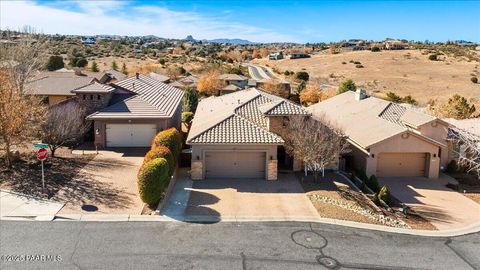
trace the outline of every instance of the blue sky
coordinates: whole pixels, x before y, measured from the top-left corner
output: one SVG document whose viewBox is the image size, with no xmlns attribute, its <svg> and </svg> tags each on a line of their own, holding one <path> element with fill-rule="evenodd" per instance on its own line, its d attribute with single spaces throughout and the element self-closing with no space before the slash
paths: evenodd
<svg viewBox="0 0 480 270">
<path fill-rule="evenodd" d="M 381 40 L 387 37 L 414 40 L 444 41 L 461 39 L 480 42 L 480 1 L 259 1 L 244 0 L 240 1 L 189 1 L 185 0 L 168 1 L 0 1 L 0 29 L 18 29 L 27 24 L 45 33 L 76 34 L 84 35 L 97 34 L 141 35 L 151 34 L 169 38 L 183 38 L 191 33 L 196 39 L 228 38 L 240 38 L 260 42 L 290 41 L 295 42 L 326 42 L 354 38 Z"/>
</svg>

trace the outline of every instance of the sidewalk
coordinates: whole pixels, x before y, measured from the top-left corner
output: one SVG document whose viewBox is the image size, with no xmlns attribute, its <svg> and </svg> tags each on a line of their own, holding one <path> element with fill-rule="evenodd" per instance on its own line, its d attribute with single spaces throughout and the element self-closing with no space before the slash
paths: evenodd
<svg viewBox="0 0 480 270">
<path fill-rule="evenodd" d="M 19 218 L 25 219 L 30 218 L 34 218 L 37 220 L 53 220 L 58 212 L 63 208 L 64 204 L 42 199 L 36 198 L 21 194 L 12 192 L 10 191 L 0 190 L 0 219 Z"/>
</svg>

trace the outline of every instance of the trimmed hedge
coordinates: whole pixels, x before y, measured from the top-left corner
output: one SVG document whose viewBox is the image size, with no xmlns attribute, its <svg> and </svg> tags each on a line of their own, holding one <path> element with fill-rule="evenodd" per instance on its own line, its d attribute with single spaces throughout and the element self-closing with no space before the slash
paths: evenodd
<svg viewBox="0 0 480 270">
<path fill-rule="evenodd" d="M 155 148 L 154 148 L 147 152 L 147 153 L 144 158 L 144 164 L 151 161 L 152 160 L 160 158 L 164 158 L 167 162 L 169 166 L 169 175 L 172 176 L 175 168 L 175 163 L 173 155 L 169 148 L 168 148 L 164 146 L 159 146 Z"/>
<path fill-rule="evenodd" d="M 169 171 L 169 166 L 167 160 L 163 158 L 157 158 L 143 164 L 140 169 L 137 176 L 137 184 L 140 196 L 143 202 L 149 205 L 153 205 L 160 199 L 165 188 L 168 184 L 170 180 Z"/>
<path fill-rule="evenodd" d="M 152 142 L 152 146 L 151 149 L 153 149 L 159 146 L 164 146 L 170 149 L 175 161 L 177 161 L 179 157 L 180 152 L 182 148 L 182 139 L 181 135 L 177 129 L 175 128 L 172 128 L 165 130 L 158 133 L 154 138 Z"/>
</svg>

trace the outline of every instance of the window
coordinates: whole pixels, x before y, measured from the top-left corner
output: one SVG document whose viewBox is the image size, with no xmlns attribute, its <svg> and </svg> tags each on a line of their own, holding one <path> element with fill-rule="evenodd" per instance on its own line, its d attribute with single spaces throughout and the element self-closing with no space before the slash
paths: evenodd
<svg viewBox="0 0 480 270">
<path fill-rule="evenodd" d="M 94 95 L 90 95 L 90 99 L 93 100 L 94 99 Z"/>
<path fill-rule="evenodd" d="M 83 100 L 86 100 L 86 95 L 84 93 L 83 98 Z"/>
<path fill-rule="evenodd" d="M 100 100 L 101 100 L 101 95 L 97 95 L 97 99 Z"/>
</svg>

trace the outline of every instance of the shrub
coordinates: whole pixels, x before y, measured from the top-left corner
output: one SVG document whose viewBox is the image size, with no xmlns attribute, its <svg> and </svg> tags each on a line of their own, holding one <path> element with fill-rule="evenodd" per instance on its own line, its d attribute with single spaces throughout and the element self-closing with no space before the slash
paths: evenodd
<svg viewBox="0 0 480 270">
<path fill-rule="evenodd" d="M 50 56 L 50 57 L 47 64 L 46 68 L 50 71 L 54 71 L 60 69 L 64 67 L 63 57 L 62 56 L 52 55 L 54 56 Z"/>
<path fill-rule="evenodd" d="M 165 59 L 160 59 L 159 62 L 161 65 L 165 65 Z"/>
<path fill-rule="evenodd" d="M 476 77 L 471 77 L 471 82 L 476 84 L 477 82 L 478 84 L 478 78 Z"/>
<path fill-rule="evenodd" d="M 290 74 L 290 71 L 286 70 L 285 72 L 284 70 L 284 75 L 287 76 L 291 75 Z"/>
<path fill-rule="evenodd" d="M 449 173 L 456 173 L 458 170 L 458 166 L 456 161 L 455 160 L 451 160 L 447 165 L 446 171 Z"/>
<path fill-rule="evenodd" d="M 153 149 L 159 146 L 165 146 L 171 151 L 175 161 L 177 161 L 182 147 L 182 139 L 181 135 L 177 129 L 175 128 L 169 128 L 171 129 L 164 130 L 158 133 L 154 138 L 152 144 L 152 149 Z"/>
<path fill-rule="evenodd" d="M 155 148 L 154 148 L 147 152 L 147 154 L 145 155 L 143 163 L 147 163 L 155 159 L 162 158 L 166 160 L 168 164 L 169 168 L 169 176 L 173 175 L 173 173 L 175 169 L 175 161 L 172 153 L 167 147 L 163 146 L 159 146 Z"/>
<path fill-rule="evenodd" d="M 347 63 L 343 61 L 342 64 L 345 64 L 343 65 L 347 64 Z"/>
<path fill-rule="evenodd" d="M 296 73 L 295 76 L 296 79 L 302 81 L 308 81 L 309 79 L 309 74 L 307 72 L 303 71 L 300 71 Z"/>
<path fill-rule="evenodd" d="M 362 63 L 358 61 L 354 61 L 353 63 L 357 65 L 360 65 Z"/>
<path fill-rule="evenodd" d="M 384 185 L 380 190 L 378 193 L 378 197 L 382 200 L 388 205 L 390 205 L 391 201 L 391 195 L 386 185 Z"/>
<path fill-rule="evenodd" d="M 150 161 L 142 165 L 138 173 L 137 178 L 137 184 L 139 192 L 140 197 L 145 204 L 151 205 L 155 204 L 160 199 L 165 188 L 168 184 L 170 179 L 169 173 L 168 162 L 163 158 L 158 158 Z"/>
<path fill-rule="evenodd" d="M 193 119 L 194 115 L 192 112 L 183 112 L 182 115 L 182 123 L 183 121 L 186 125 L 190 126 L 191 123 Z"/>
<path fill-rule="evenodd" d="M 348 80 L 342 81 L 340 85 L 337 93 L 340 94 L 349 91 L 356 91 L 357 88 L 355 84 L 351 79 L 346 79 Z"/>
<path fill-rule="evenodd" d="M 429 55 L 428 59 L 432 61 L 437 61 L 438 59 L 437 54 L 432 54 L 430 55 Z"/>
<path fill-rule="evenodd" d="M 388 92 L 386 95 L 386 100 L 396 103 L 402 102 L 400 101 L 402 100 L 400 96 L 399 96 L 393 92 Z"/>
<path fill-rule="evenodd" d="M 371 52 L 380 52 L 381 51 L 379 47 L 375 46 L 371 48 Z"/>
<path fill-rule="evenodd" d="M 359 68 L 364 68 L 364 66 L 360 64 L 358 64 L 354 67 Z"/>
<path fill-rule="evenodd" d="M 356 176 L 361 180 L 365 182 L 368 181 L 369 178 L 368 177 L 366 174 L 367 173 L 363 170 L 356 170 L 355 173 Z"/>
<path fill-rule="evenodd" d="M 379 206 L 381 205 L 378 195 L 378 193 L 375 193 L 372 198 L 372 200 L 375 204 Z"/>
<path fill-rule="evenodd" d="M 85 58 L 79 58 L 76 62 L 76 66 L 79 67 L 83 67 L 87 66 L 88 62 Z"/>
<path fill-rule="evenodd" d="M 368 180 L 367 185 L 371 190 L 375 192 L 379 192 L 380 188 L 378 181 L 375 175 L 371 175 L 369 179 Z"/>
<path fill-rule="evenodd" d="M 413 104 L 411 105 L 416 105 L 418 104 L 416 100 L 410 95 L 406 95 L 408 96 L 405 96 L 400 100 L 404 103 Z"/>
</svg>

